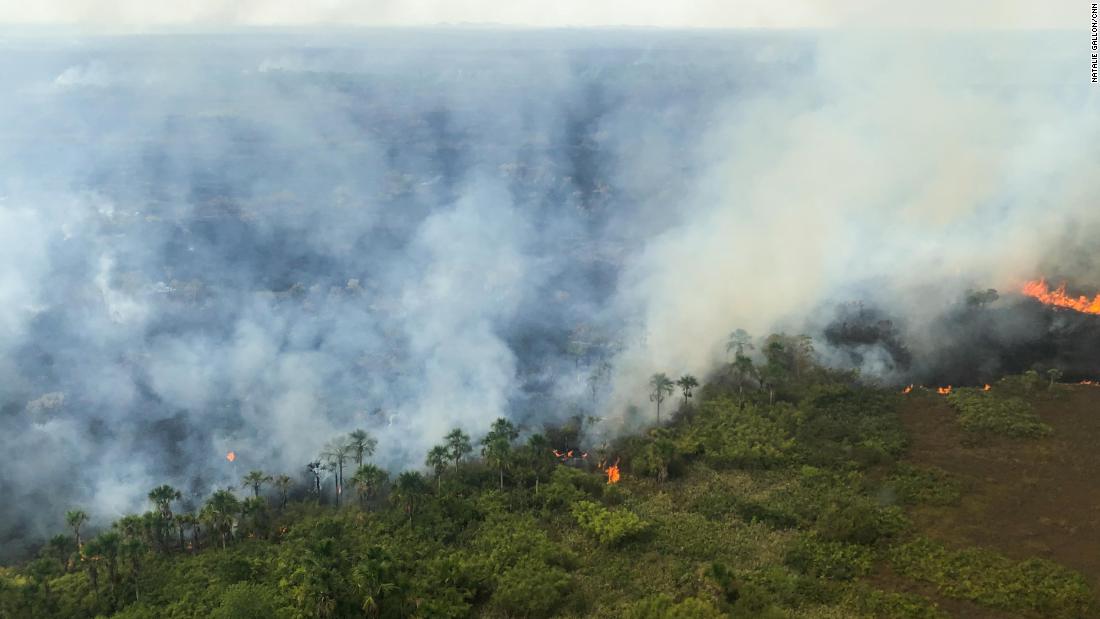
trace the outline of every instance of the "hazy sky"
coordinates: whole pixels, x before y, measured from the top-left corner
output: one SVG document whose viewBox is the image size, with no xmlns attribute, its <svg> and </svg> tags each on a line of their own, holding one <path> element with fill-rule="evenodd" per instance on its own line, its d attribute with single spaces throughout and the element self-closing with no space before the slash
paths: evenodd
<svg viewBox="0 0 1100 619">
<path fill-rule="evenodd" d="M 919 28 L 1075 28 L 1086 20 L 1089 4 L 1083 0 L 927 0 L 915 3 L 874 0 L 603 0 L 363 0 L 192 0 L 185 2 L 161 0 L 41 0 L 34 2 L 0 1 L 0 24 L 68 24 L 95 29 L 130 30 L 164 27 L 292 26 L 315 25 L 412 26 L 451 23 L 485 23 L 544 27 L 567 26 L 608 26 L 740 28 L 914 27 Z"/>
</svg>

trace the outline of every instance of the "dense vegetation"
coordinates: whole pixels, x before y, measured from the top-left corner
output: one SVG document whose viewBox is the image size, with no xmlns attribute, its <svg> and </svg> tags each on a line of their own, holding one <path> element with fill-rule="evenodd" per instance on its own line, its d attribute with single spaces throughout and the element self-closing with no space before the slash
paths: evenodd
<svg viewBox="0 0 1100 619">
<path fill-rule="evenodd" d="M 643 619 L 727 617 L 945 617 L 931 598 L 893 590 L 878 577 L 884 571 L 932 587 L 939 595 L 1036 617 L 1085 617 L 1095 613 L 1094 595 L 1081 575 L 1046 560 L 1015 561 L 987 549 L 952 548 L 914 532 L 903 506 L 953 504 L 965 490 L 947 472 L 899 463 L 907 442 L 896 411 L 901 395 L 862 384 L 852 375 L 815 366 L 808 337 L 771 336 L 754 362 L 750 338 L 738 331 L 729 340 L 734 359 L 701 385 L 692 377 L 653 376 L 649 398 L 665 415 L 646 434 L 626 437 L 580 454 L 586 418 L 531 434 L 498 419 L 478 441 L 456 428 L 425 456 L 426 474 L 412 470 L 393 475 L 369 462 L 378 445 L 363 431 L 337 439 L 304 468 L 311 474 L 309 493 L 295 487 L 291 477 L 252 471 L 238 489 L 218 490 L 196 514 L 176 513 L 181 494 L 168 485 L 150 490 L 150 512 L 127 516 L 92 536 L 80 509 L 67 514 L 73 532 L 55 536 L 28 563 L 0 571 L 0 617 L 230 618 L 366 617 L 630 617 Z M 1043 390 L 1033 375 L 1008 379 L 990 391 L 957 390 L 949 397 L 964 427 L 1030 437 L 1047 434 L 1027 407 L 1029 395 Z M 668 411 L 678 388 L 679 408 Z"/>
</svg>

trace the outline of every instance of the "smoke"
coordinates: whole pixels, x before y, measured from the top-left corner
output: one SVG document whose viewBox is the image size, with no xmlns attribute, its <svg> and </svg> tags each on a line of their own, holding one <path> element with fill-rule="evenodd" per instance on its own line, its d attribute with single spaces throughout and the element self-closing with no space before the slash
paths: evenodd
<svg viewBox="0 0 1100 619">
<path fill-rule="evenodd" d="M 837 304 L 863 300 L 876 308 L 917 367 L 946 345 L 936 326 L 970 287 L 1008 290 L 1043 267 L 1069 277 L 1095 277 L 1095 265 L 1082 257 L 1095 229 L 1096 159 L 1087 155 L 1100 127 L 1075 47 L 1060 35 L 913 34 L 887 40 L 864 35 L 446 30 L 319 36 L 274 34 L 7 40 L 0 62 L 10 100 L 0 111 L 0 445 L 9 457 L 0 481 L 0 538 L 8 554 L 58 527 L 65 508 L 85 506 L 98 524 L 141 506 L 150 487 L 172 482 L 193 502 L 255 467 L 298 475 L 331 437 L 363 426 L 381 439 L 377 460 L 389 467 L 420 466 L 425 451 L 453 426 L 479 436 L 500 415 L 531 429 L 581 413 L 603 416 L 603 432 L 620 431 L 627 406 L 645 402 L 643 383 L 653 371 L 706 373 L 724 354 L 723 339 L 731 329 L 825 332 Z M 909 370 L 873 343 L 856 358 L 820 339 L 822 356 L 889 380 Z M 998 338 L 1031 328 L 1006 319 Z"/>
</svg>

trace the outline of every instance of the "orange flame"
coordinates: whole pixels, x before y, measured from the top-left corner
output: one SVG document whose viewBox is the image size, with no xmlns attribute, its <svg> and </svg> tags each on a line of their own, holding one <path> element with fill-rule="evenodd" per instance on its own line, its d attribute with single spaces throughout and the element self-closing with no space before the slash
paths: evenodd
<svg viewBox="0 0 1100 619">
<path fill-rule="evenodd" d="M 937 393 L 941 395 L 946 395 L 951 393 L 952 389 L 953 388 L 949 385 L 945 387 L 938 387 L 937 389 Z"/>
<path fill-rule="evenodd" d="M 913 390 L 913 386 L 912 384 L 903 389 L 900 394 L 908 394 Z"/>
<path fill-rule="evenodd" d="M 989 391 L 991 390 L 991 386 L 989 384 L 985 384 L 983 388 L 983 391 Z"/>
<path fill-rule="evenodd" d="M 226 456 L 226 459 L 230 462 L 231 462 L 235 461 L 236 457 L 236 456 L 235 452 L 231 451 L 229 451 Z"/>
<path fill-rule="evenodd" d="M 1083 380 L 1078 384 L 1085 385 L 1089 385 L 1096 386 L 1100 385 L 1100 382 L 1098 382 L 1090 380 Z"/>
<path fill-rule="evenodd" d="M 608 479 L 607 484 L 615 484 L 619 483 L 620 479 L 620 471 L 617 459 L 616 463 L 608 467 L 606 471 L 607 477 Z"/>
<path fill-rule="evenodd" d="M 1044 304 L 1059 307 L 1072 309 L 1079 312 L 1100 315 L 1100 293 L 1091 299 L 1084 295 L 1074 298 L 1066 294 L 1066 285 L 1064 281 L 1057 289 L 1050 290 L 1045 278 L 1026 282 L 1021 290 L 1022 294 L 1032 297 Z"/>
</svg>

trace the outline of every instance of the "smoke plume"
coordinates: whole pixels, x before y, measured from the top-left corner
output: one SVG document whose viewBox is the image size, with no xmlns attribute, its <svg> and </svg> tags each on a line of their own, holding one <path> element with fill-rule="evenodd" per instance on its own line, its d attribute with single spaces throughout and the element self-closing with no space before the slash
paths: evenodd
<svg viewBox="0 0 1100 619">
<path fill-rule="evenodd" d="M 578 414 L 603 416 L 602 432 L 621 432 L 625 407 L 645 402 L 644 381 L 653 371 L 705 373 L 724 357 L 724 336 L 735 328 L 811 333 L 824 359 L 888 381 L 926 372 L 961 335 L 940 325 L 970 289 L 1000 288 L 1005 304 L 1020 282 L 1042 273 L 1096 285 L 1097 89 L 1087 87 L 1079 46 L 1063 34 L 858 34 L 456 30 L 308 34 L 5 39 L 0 64 L 8 98 L 0 113 L 0 442 L 7 459 L 0 481 L 0 544 L 9 555 L 60 526 L 64 509 L 83 505 L 100 525 L 143 504 L 149 488 L 167 481 L 193 502 L 255 467 L 298 475 L 331 437 L 362 426 L 381 439 L 377 460 L 390 467 L 419 467 L 426 449 L 456 425 L 478 436 L 500 415 L 531 429 Z M 881 332 L 828 328 L 851 302 L 865 302 Z M 992 327 L 998 342 L 1034 337 L 1032 323 L 1005 318 Z"/>
</svg>

